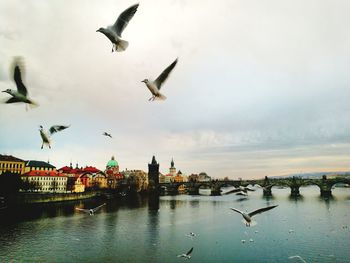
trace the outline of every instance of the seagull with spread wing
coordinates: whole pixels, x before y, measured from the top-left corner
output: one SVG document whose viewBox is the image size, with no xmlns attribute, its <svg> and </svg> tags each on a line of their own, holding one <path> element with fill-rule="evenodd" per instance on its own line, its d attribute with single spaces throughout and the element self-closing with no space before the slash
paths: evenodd
<svg viewBox="0 0 350 263">
<path fill-rule="evenodd" d="M 136 12 L 139 5 L 140 4 L 136 4 L 128 8 L 120 14 L 118 18 L 114 24 L 105 28 L 101 27 L 95 32 L 99 32 L 103 34 L 111 41 L 113 45 L 112 48 L 112 52 L 116 51 L 119 52 L 126 50 L 129 44 L 128 41 L 121 39 L 121 35 L 125 28 L 133 17 Z"/>
<path fill-rule="evenodd" d="M 62 125 L 57 125 L 51 126 L 48 133 L 45 131 L 44 130 L 42 125 L 40 125 L 40 129 L 39 129 L 42 140 L 42 144 L 41 149 L 43 149 L 44 144 L 49 146 L 48 147 L 51 149 L 51 143 L 50 136 L 59 131 L 61 131 L 69 127 L 70 127 L 70 125 L 66 126 Z"/>
<path fill-rule="evenodd" d="M 22 75 L 24 75 L 24 68 L 22 59 L 19 57 L 15 57 L 13 62 L 12 64 L 13 78 L 17 88 L 17 90 L 7 89 L 1 92 L 9 93 L 12 97 L 11 98 L 5 101 L 5 103 L 9 104 L 10 103 L 20 103 L 18 102 L 26 103 L 26 105 L 34 106 L 38 106 L 38 104 L 31 100 L 28 96 L 28 92 L 22 80 Z"/>
<path fill-rule="evenodd" d="M 177 63 L 178 59 L 176 59 L 173 63 L 168 66 L 158 77 L 157 79 L 153 81 L 146 79 L 145 79 L 141 82 L 144 82 L 152 94 L 153 95 L 149 100 L 149 101 L 153 101 L 156 99 L 160 100 L 164 100 L 167 98 L 159 92 L 163 83 L 165 82 L 168 77 L 170 73 L 174 68 Z"/>
<path fill-rule="evenodd" d="M 186 254 L 184 253 L 177 256 L 178 257 L 184 257 L 186 259 L 190 259 L 191 257 L 190 253 L 191 254 L 193 250 L 193 246 Z"/>
<path fill-rule="evenodd" d="M 86 209 L 76 208 L 76 210 L 84 212 L 89 214 L 90 215 L 94 215 L 95 212 L 99 210 L 99 209 L 105 205 L 107 204 L 105 203 L 101 205 L 91 209 Z"/>
<path fill-rule="evenodd" d="M 279 205 L 273 205 L 275 206 L 270 206 L 258 209 L 249 213 L 246 213 L 234 208 L 232 208 L 230 209 L 241 214 L 243 217 L 245 221 L 246 226 L 250 226 L 251 222 L 252 222 L 252 218 L 253 216 L 261 213 L 272 209 L 278 206 Z"/>
<path fill-rule="evenodd" d="M 105 135 L 104 136 L 112 138 L 112 135 L 106 132 L 105 132 L 101 135 Z"/>
</svg>

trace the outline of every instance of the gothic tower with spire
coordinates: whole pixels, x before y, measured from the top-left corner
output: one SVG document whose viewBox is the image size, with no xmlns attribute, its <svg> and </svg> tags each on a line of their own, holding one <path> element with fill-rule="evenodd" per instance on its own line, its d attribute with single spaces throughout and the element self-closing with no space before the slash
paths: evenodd
<svg viewBox="0 0 350 263">
<path fill-rule="evenodd" d="M 148 187 L 149 191 L 158 191 L 159 183 L 159 162 L 158 164 L 156 160 L 154 155 L 150 164 L 148 164 L 148 179 L 149 183 Z"/>
</svg>

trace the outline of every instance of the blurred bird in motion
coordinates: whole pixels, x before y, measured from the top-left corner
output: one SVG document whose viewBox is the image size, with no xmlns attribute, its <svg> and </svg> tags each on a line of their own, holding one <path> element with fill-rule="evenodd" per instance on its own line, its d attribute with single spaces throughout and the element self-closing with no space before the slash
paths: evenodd
<svg viewBox="0 0 350 263">
<path fill-rule="evenodd" d="M 133 17 L 136 12 L 139 5 L 140 4 L 136 4 L 128 8 L 120 14 L 118 18 L 114 24 L 105 28 L 101 27 L 95 32 L 99 32 L 105 35 L 112 43 L 112 52 L 116 51 L 119 52 L 126 50 L 129 44 L 128 41 L 121 39 L 121 35 L 123 31 Z"/>
<path fill-rule="evenodd" d="M 106 132 L 105 132 L 101 135 L 105 135 L 104 136 L 112 138 L 112 135 Z"/>
<path fill-rule="evenodd" d="M 105 205 L 107 204 L 105 203 L 101 205 L 91 209 L 86 209 L 76 208 L 76 210 L 84 212 L 89 214 L 90 215 L 94 215 L 95 212 L 99 210 L 99 209 Z"/>
<path fill-rule="evenodd" d="M 163 83 L 165 82 L 171 72 L 174 68 L 178 61 L 178 59 L 176 59 L 173 63 L 168 66 L 158 77 L 156 80 L 152 81 L 152 80 L 145 79 L 141 82 L 144 82 L 152 94 L 153 95 L 149 100 L 149 101 L 153 101 L 156 99 L 161 100 L 165 100 L 166 98 L 164 95 L 159 92 Z"/>
<path fill-rule="evenodd" d="M 9 93 L 12 97 L 4 102 L 8 104 L 11 103 L 17 103 L 21 102 L 26 104 L 26 111 L 27 109 L 27 105 L 34 106 L 38 106 L 38 104 L 36 103 L 28 97 L 28 92 L 22 80 L 22 74 L 24 77 L 24 70 L 23 59 L 20 57 L 15 57 L 12 64 L 11 69 L 11 74 L 13 74 L 13 78 L 17 88 L 17 90 L 7 89 L 1 92 Z"/>
<path fill-rule="evenodd" d="M 51 149 L 51 143 L 50 136 L 59 131 L 61 131 L 69 127 L 70 127 L 70 125 L 66 126 L 62 125 L 57 125 L 51 126 L 48 133 L 45 131 L 44 130 L 42 125 L 39 125 L 40 129 L 39 129 L 42 140 L 42 144 L 41 149 L 43 149 L 44 144 L 49 146 L 48 147 Z"/>
<path fill-rule="evenodd" d="M 190 259 L 191 258 L 190 254 L 191 254 L 193 250 L 193 246 L 186 254 L 184 253 L 177 256 L 178 257 L 184 257 L 186 259 Z"/>
</svg>

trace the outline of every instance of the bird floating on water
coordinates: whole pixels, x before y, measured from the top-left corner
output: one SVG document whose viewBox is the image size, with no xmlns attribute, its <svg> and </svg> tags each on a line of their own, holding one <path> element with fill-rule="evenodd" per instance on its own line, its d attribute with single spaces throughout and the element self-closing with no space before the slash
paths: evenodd
<svg viewBox="0 0 350 263">
<path fill-rule="evenodd" d="M 273 205 L 275 206 L 270 206 L 258 209 L 249 213 L 246 213 L 234 208 L 231 208 L 231 210 L 235 211 L 241 214 L 243 217 L 245 221 L 246 226 L 250 226 L 252 221 L 252 217 L 257 214 L 259 214 L 266 211 L 270 210 L 278 206 L 279 205 Z"/>
<path fill-rule="evenodd" d="M 119 52 L 126 50 L 129 44 L 128 41 L 121 39 L 121 35 L 125 28 L 133 17 L 136 12 L 139 5 L 140 4 L 135 4 L 128 8 L 120 14 L 118 18 L 114 24 L 105 28 L 101 27 L 95 32 L 99 32 L 105 35 L 112 43 L 112 52 L 116 51 Z"/>
<path fill-rule="evenodd" d="M 187 259 L 190 259 L 191 257 L 190 253 L 191 254 L 193 250 L 193 246 L 186 254 L 184 253 L 177 256 L 178 257 L 183 257 Z"/>
<path fill-rule="evenodd" d="M 106 132 L 105 132 L 101 135 L 105 135 L 104 136 L 112 138 L 112 135 Z"/>
<path fill-rule="evenodd" d="M 194 232 L 189 232 L 191 233 L 186 234 L 186 236 L 191 238 L 191 239 L 197 236 Z"/>
<path fill-rule="evenodd" d="M 21 102 L 31 106 L 38 106 L 38 104 L 36 103 L 28 97 L 28 91 L 24 84 L 22 80 L 22 75 L 24 75 L 24 67 L 23 63 L 22 58 L 18 57 L 15 57 L 12 64 L 12 70 L 13 78 L 17 88 L 17 90 L 7 89 L 1 92 L 9 93 L 12 97 L 4 102 L 8 104 L 11 103 L 17 103 Z"/>
<path fill-rule="evenodd" d="M 70 125 L 66 126 L 62 125 L 57 125 L 51 126 L 48 133 L 45 131 L 44 130 L 42 125 L 40 125 L 40 129 L 39 129 L 42 140 L 42 144 L 41 149 L 43 149 L 44 144 L 49 146 L 48 147 L 51 149 L 51 143 L 50 136 L 59 131 L 61 131 L 69 127 L 70 127 Z"/>
<path fill-rule="evenodd" d="M 99 209 L 105 205 L 107 204 L 105 203 L 101 205 L 91 209 L 86 209 L 76 208 L 76 210 L 84 212 L 89 214 L 90 215 L 94 215 L 95 212 L 99 210 Z"/>
<path fill-rule="evenodd" d="M 176 59 L 173 63 L 168 66 L 158 77 L 156 80 L 152 81 L 152 80 L 145 79 L 141 82 L 144 82 L 152 94 L 153 95 L 149 100 L 149 101 L 153 101 L 156 99 L 161 100 L 165 100 L 166 98 L 164 95 L 159 92 L 163 83 L 165 82 L 171 72 L 174 68 L 177 63 L 178 59 Z"/>
</svg>

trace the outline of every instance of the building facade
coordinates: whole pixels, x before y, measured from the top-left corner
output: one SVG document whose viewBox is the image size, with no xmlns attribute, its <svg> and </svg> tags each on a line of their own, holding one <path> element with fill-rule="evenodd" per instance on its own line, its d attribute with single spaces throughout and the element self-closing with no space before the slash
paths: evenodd
<svg viewBox="0 0 350 263">
<path fill-rule="evenodd" d="M 0 174 L 7 171 L 12 173 L 23 174 L 25 171 L 25 161 L 11 155 L 1 155 L 0 153 Z"/>
<path fill-rule="evenodd" d="M 30 160 L 25 162 L 25 173 L 26 173 L 33 170 L 36 171 L 56 171 L 56 167 L 47 162 L 42 161 Z"/>
<path fill-rule="evenodd" d="M 65 193 L 67 190 L 67 176 L 56 171 L 40 171 L 33 170 L 23 174 L 21 177 L 23 184 L 22 190 L 26 191 L 37 192 L 61 193 Z"/>
</svg>

